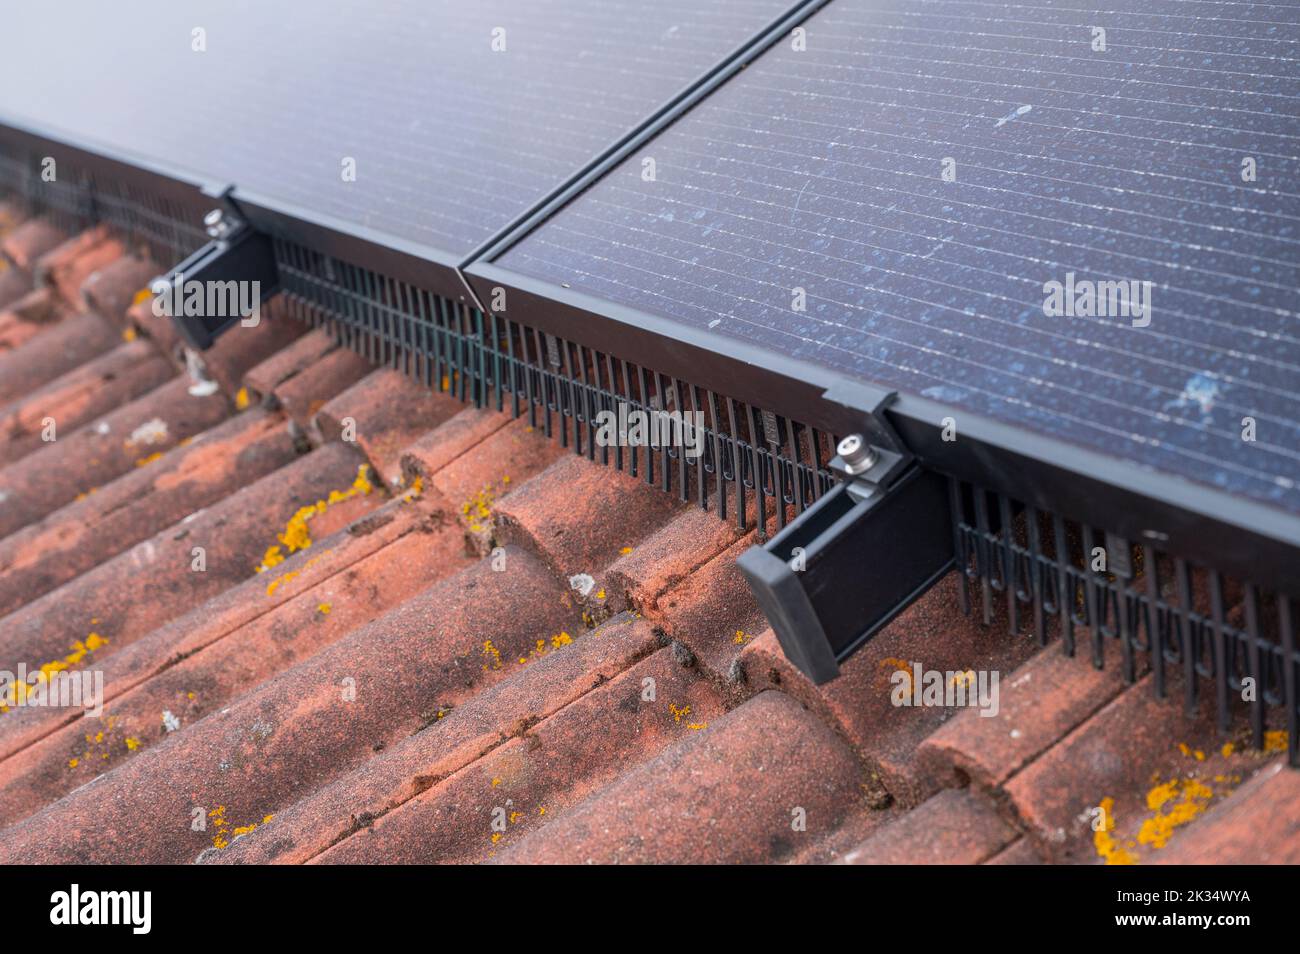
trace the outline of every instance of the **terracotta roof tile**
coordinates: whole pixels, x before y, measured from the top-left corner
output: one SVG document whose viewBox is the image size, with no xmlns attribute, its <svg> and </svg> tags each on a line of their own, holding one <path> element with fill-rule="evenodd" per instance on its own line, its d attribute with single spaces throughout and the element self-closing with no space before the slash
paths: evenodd
<svg viewBox="0 0 1300 954">
<path fill-rule="evenodd" d="M 19 348 L 44 330 L 67 316 L 68 308 L 49 288 L 33 289 L 28 288 L 8 302 L 0 317 L 0 354 Z M 0 283 L 7 276 L 17 279 L 0 286 L 0 295 L 5 289 L 27 284 L 25 276 L 13 269 L 0 275 Z"/>
<path fill-rule="evenodd" d="M 264 414 L 250 412 L 179 446 L 33 525 L 0 540 L 0 613 L 7 613 L 175 523 L 201 507 L 214 504 L 243 485 L 275 471 L 295 457 L 294 443 L 281 422 Z M 147 460 L 151 455 L 147 447 L 131 451 Z M 26 458 L 24 464 L 43 455 Z M 211 396 L 200 400 L 221 400 Z"/>
<path fill-rule="evenodd" d="M 1190 717 L 1180 705 L 1159 700 L 1153 695 L 1150 674 L 1121 694 L 1003 786 L 1019 819 L 1042 852 L 1051 860 L 1118 860 L 1138 862 L 1161 850 L 1183 827 L 1226 796 L 1262 766 L 1264 757 L 1237 744 L 1227 749 L 1214 728 L 1210 704 L 1204 704 Z M 1093 827 L 1099 809 L 1104 809 L 1105 831 Z M 1170 686 L 1173 699 L 1181 699 L 1176 682 Z"/>
<path fill-rule="evenodd" d="M 965 790 L 947 790 L 939 793 L 874 834 L 842 859 L 847 864 L 977 864 L 993 856 L 1011 843 L 1016 837 L 1014 829 L 1002 820 L 986 800 Z"/>
<path fill-rule="evenodd" d="M 80 495 L 92 495 L 119 476 L 129 473 L 145 462 L 225 419 L 230 405 L 220 394 L 197 397 L 188 394 L 188 380 L 177 378 L 75 430 L 59 434 L 58 439 L 0 470 L 0 491 L 4 502 L 0 509 L 0 535 L 8 534 L 45 516 Z M 11 565 L 0 556 L 0 567 Z"/>
<path fill-rule="evenodd" d="M 627 474 L 591 464 L 571 452 L 563 456 L 538 477 L 512 494 L 496 511 L 502 537 L 529 547 L 543 556 L 556 571 L 566 577 L 584 573 L 595 576 L 628 548 L 636 545 L 684 507 L 681 502 Z"/>
<path fill-rule="evenodd" d="M 317 450 L 135 546 L 3 618 L 8 659 L 35 667 L 66 657 L 77 640 L 85 640 L 92 631 L 104 641 L 93 657 L 95 666 L 147 632 L 252 574 L 301 510 L 327 498 L 331 491 L 346 492 L 356 480 L 361 459 L 350 447 L 332 445 Z M 357 494 L 310 517 L 307 529 L 312 537 L 323 536 L 376 505 L 378 494 Z M 7 755 L 29 742 L 43 710 L 27 706 L 0 715 L 0 753 Z M 203 547 L 203 571 L 195 570 L 195 546 Z"/>
<path fill-rule="evenodd" d="M 163 271 L 155 262 L 127 255 L 91 272 L 80 286 L 77 299 L 85 310 L 97 313 L 117 326 L 124 327 L 127 321 L 126 313 L 143 291 L 147 292 L 151 281 Z"/>
<path fill-rule="evenodd" d="M 233 844 L 219 859 L 224 862 L 301 862 L 309 860 L 444 779 L 448 779 L 508 741 L 523 736 L 532 727 L 617 676 L 661 645 L 650 624 L 627 615 L 610 620 L 598 629 L 509 672 L 506 677 L 460 704 L 435 713 L 430 728 L 406 737 L 339 780 L 309 796 L 275 817 L 270 824 Z"/>
<path fill-rule="evenodd" d="M 168 734 L 224 707 L 247 689 L 308 658 L 361 625 L 395 607 L 435 580 L 458 569 L 459 535 L 449 531 L 450 520 L 445 513 L 431 515 L 415 530 L 257 617 L 200 650 L 185 653 L 181 647 L 168 647 L 176 661 L 134 688 L 113 698 L 105 707 L 103 719 L 80 718 L 8 760 L 9 781 L 0 786 L 0 825 L 21 818 L 166 738 Z M 137 744 L 93 744 L 93 736 L 107 723 L 115 738 L 133 738 Z"/>
<path fill-rule="evenodd" d="M 999 712 L 989 717 L 972 708 L 961 712 L 927 738 L 919 749 L 926 771 L 949 785 L 962 775 L 985 787 L 997 787 L 1117 696 L 1126 686 L 1117 666 L 1099 670 L 1063 655 L 1058 645 L 1040 650 L 1031 660 L 1001 681 Z"/>
<path fill-rule="evenodd" d="M 52 422 L 54 437 L 74 431 L 77 427 L 150 391 L 174 375 L 174 369 L 149 342 L 136 341 L 123 344 L 69 371 L 27 396 L 15 400 L 0 412 L 0 459 L 13 462 L 49 443 L 45 438 L 47 420 Z M 12 352 L 10 357 L 18 358 L 22 352 Z"/>
<path fill-rule="evenodd" d="M 268 390 L 262 387 L 260 393 L 269 394 L 285 413 L 301 427 L 306 428 L 328 400 L 370 373 L 373 369 L 371 365 L 352 351 L 335 347 L 324 354 L 314 355 L 305 367 L 284 376 Z M 246 376 L 246 382 L 269 380 L 278 370 L 259 373 L 266 363 L 265 361 Z M 277 362 L 279 355 L 291 349 L 285 349 L 267 361 Z M 316 341 L 312 340 L 310 351 L 314 352 Z M 321 332 L 315 332 L 303 338 L 313 337 Z"/>
<path fill-rule="evenodd" d="M 343 435 L 345 420 L 350 419 L 356 441 L 387 484 L 395 486 L 401 479 L 400 457 L 403 451 L 420 435 L 449 419 L 464 407 L 450 395 L 430 393 L 396 371 L 389 369 L 380 369 L 373 372 L 325 404 L 317 415 L 316 424 L 325 441 L 339 440 Z"/>
<path fill-rule="evenodd" d="M 34 218 L 20 224 L 0 241 L 0 254 L 14 267 L 31 275 L 39 258 L 69 240 L 67 234 L 44 218 Z"/>
<path fill-rule="evenodd" d="M 0 353 L 0 401 L 6 404 L 19 400 L 67 373 L 75 372 L 81 365 L 122 344 L 120 333 L 101 317 L 86 313 L 64 319 L 47 327 L 11 351 Z"/>
<path fill-rule="evenodd" d="M 1177 840 L 1164 852 L 1151 860 L 1161 864 L 1300 864 L 1300 773 L 1288 768 L 1282 760 L 1275 760 L 1231 796 L 1216 803 L 1196 825 L 1194 837 Z"/>
<path fill-rule="evenodd" d="M 637 766 L 575 808 L 520 840 L 496 859 L 517 863 L 692 863 L 706 858 L 714 863 L 753 863 L 785 860 L 805 842 L 811 842 L 837 827 L 861 798 L 861 772 L 849 749 L 831 730 L 783 693 L 764 692 L 698 730 L 688 728 L 684 737 L 656 758 Z"/>
<path fill-rule="evenodd" d="M 0 259 L 0 312 L 7 310 L 16 302 L 31 292 L 32 288 L 30 277 L 21 271 L 10 266 Z"/>
<path fill-rule="evenodd" d="M 120 242 L 110 236 L 106 229 L 98 228 L 83 232 L 50 250 L 37 259 L 32 269 L 34 284 L 53 288 L 64 300 L 72 303 L 81 302 L 80 293 L 83 283 L 94 273 L 109 266 L 123 256 L 124 250 Z"/>
<path fill-rule="evenodd" d="M 353 768 L 417 729 L 440 707 L 459 703 L 481 685 L 499 681 L 507 667 L 541 640 L 578 625 L 556 582 L 537 562 L 521 551 L 512 552 L 505 572 L 496 572 L 482 562 L 433 585 L 383 617 L 356 630 L 308 660 L 244 694 L 230 706 L 121 764 L 117 769 L 0 834 L 0 857 L 8 861 L 120 861 L 185 862 L 225 840 L 219 831 L 197 832 L 168 820 L 189 817 L 194 808 L 221 813 L 231 828 L 258 823 L 303 793 Z M 500 661 L 484 649 L 485 634 L 494 634 Z M 530 606 L 528 617 L 520 620 L 516 607 Z"/>
<path fill-rule="evenodd" d="M 721 716 L 721 701 L 704 680 L 675 661 L 669 649 L 662 649 L 582 696 L 554 714 L 526 728 L 472 764 L 382 815 L 357 833 L 321 854 L 316 860 L 327 863 L 394 862 L 398 863 L 463 862 L 487 860 L 570 808 L 635 765 L 646 762 L 666 747 Z M 653 698 L 647 699 L 646 679 L 654 682 Z M 580 638 L 596 640 L 601 636 L 593 632 Z"/>
</svg>

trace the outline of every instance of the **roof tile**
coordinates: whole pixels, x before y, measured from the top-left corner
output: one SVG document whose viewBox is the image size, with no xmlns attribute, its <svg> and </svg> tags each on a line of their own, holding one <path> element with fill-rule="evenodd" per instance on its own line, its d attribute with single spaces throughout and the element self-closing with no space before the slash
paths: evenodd
<svg viewBox="0 0 1300 954">
<path fill-rule="evenodd" d="M 451 520 L 445 513 L 429 515 L 419 528 L 272 609 L 197 651 L 185 655 L 178 646 L 170 649 L 176 662 L 107 703 L 102 719 L 78 719 L 7 761 L 6 782 L 0 785 L 0 824 L 12 823 L 161 741 L 171 732 L 219 710 L 243 692 L 311 656 L 363 624 L 397 606 L 435 580 L 460 568 L 465 561 L 456 559 L 460 536 L 451 530 Z M 96 744 L 85 736 L 107 726 L 110 744 Z M 128 737 L 137 741 L 133 748 L 118 742 Z M 252 596 L 264 602 L 265 593 Z"/>
<path fill-rule="evenodd" d="M 668 649 L 661 650 L 539 722 L 531 725 L 474 763 L 390 811 L 356 834 L 323 853 L 317 860 L 330 863 L 393 863 L 466 862 L 485 860 L 573 806 L 601 785 L 615 780 L 628 766 L 643 763 L 667 746 L 721 716 L 720 699 L 697 674 L 676 662 Z M 655 689 L 648 700 L 647 679 Z M 580 638 L 597 639 L 595 633 Z"/>
<path fill-rule="evenodd" d="M 926 771 L 943 784 L 955 784 L 961 774 L 986 787 L 999 786 L 1024 765 L 1058 741 L 1120 693 L 1126 685 L 1116 665 L 1100 670 L 1064 655 L 1058 645 L 1041 649 L 1031 660 L 1001 680 L 999 712 L 991 718 L 973 709 L 960 712 L 926 739 L 921 745 L 920 756 Z"/>
<path fill-rule="evenodd" d="M 0 403 L 9 403 L 29 395 L 98 356 L 122 344 L 121 336 L 109 323 L 99 316 L 88 313 L 70 317 L 44 328 L 12 351 L 0 352 Z"/>
<path fill-rule="evenodd" d="M 21 223 L 0 241 L 0 253 L 13 267 L 30 275 L 34 272 L 36 262 L 40 257 L 53 250 L 68 240 L 67 234 L 45 218 L 34 218 Z"/>
<path fill-rule="evenodd" d="M 997 813 L 988 801 L 966 789 L 951 789 L 940 792 L 880 830 L 843 858 L 846 864 L 977 864 L 995 855 L 1015 839 L 1016 833 Z"/>
<path fill-rule="evenodd" d="M 325 441 L 339 440 L 343 435 L 345 418 L 355 422 L 355 439 L 387 485 L 396 485 L 401 479 L 400 457 L 403 451 L 424 432 L 448 420 L 464 407 L 451 395 L 430 392 L 395 370 L 379 368 L 325 404 L 316 417 L 316 425 Z"/>
<path fill-rule="evenodd" d="M 71 433 L 80 426 L 154 389 L 174 375 L 174 370 L 149 342 L 135 341 L 124 344 L 71 370 L 25 397 L 15 400 L 0 412 L 0 457 L 12 463 L 48 444 L 44 437 L 47 418 L 54 423 L 54 436 Z M 9 354 L 17 359 L 22 350 Z"/>
<path fill-rule="evenodd" d="M 76 300 L 81 302 L 86 310 L 95 312 L 119 327 L 126 326 L 126 311 L 134 304 L 142 291 L 148 291 L 150 281 L 157 277 L 162 270 L 155 262 L 130 255 L 126 255 L 90 273 L 80 287 Z"/>
<path fill-rule="evenodd" d="M 34 667 L 67 656 L 74 642 L 93 632 L 106 642 L 92 657 L 96 665 L 161 624 L 251 575 L 299 509 L 325 499 L 331 491 L 346 491 L 357 477 L 359 460 L 352 448 L 332 444 L 300 459 L 109 560 L 0 620 L 7 637 L 5 651 L 11 672 L 20 661 Z M 0 753 L 7 755 L 29 742 L 48 709 L 27 707 L 0 714 Z M 378 494 L 358 494 L 308 519 L 311 537 L 324 536 L 378 504 Z M 204 547 L 204 571 L 194 570 L 195 546 Z"/>
<path fill-rule="evenodd" d="M 91 784 L 0 833 L 0 857 L 9 862 L 180 862 L 192 860 L 208 847 L 221 848 L 234 827 L 262 821 L 310 789 L 339 776 L 418 729 L 440 705 L 457 704 L 482 685 L 499 680 L 512 660 L 542 639 L 576 624 L 555 580 L 527 553 L 510 552 L 505 573 L 481 562 L 434 585 L 387 614 L 236 700 L 230 707 L 162 741 Z M 188 817 L 197 808 L 209 818 L 209 831 L 199 833 L 172 821 Z M 492 634 L 501 657 L 499 670 L 484 647 L 484 634 Z M 526 619 L 519 618 L 519 606 L 531 607 Z M 230 823 L 224 837 L 220 820 Z"/>
<path fill-rule="evenodd" d="M 0 470 L 0 492 L 5 499 L 0 511 L 0 537 L 48 515 L 81 494 L 90 495 L 114 479 L 130 472 L 153 455 L 167 451 L 227 417 L 229 405 L 219 394 L 196 398 L 188 393 L 188 381 L 176 378 L 96 420 L 92 421 Z M 0 568 L 11 565 L 0 555 Z"/>
<path fill-rule="evenodd" d="M 214 504 L 246 483 L 266 475 L 295 458 L 295 445 L 280 421 L 252 411 L 173 450 L 35 524 L 0 541 L 0 613 L 7 613 L 173 524 L 199 508 Z M 147 448 L 132 453 L 148 454 Z"/>
<path fill-rule="evenodd" d="M 787 695 L 771 691 L 762 693 L 686 737 L 649 762 L 637 766 L 569 812 L 516 843 L 495 860 L 517 863 L 688 863 L 706 859 L 715 863 L 753 863 L 785 860 L 800 847 L 834 830 L 861 800 L 860 770 L 850 750 L 832 731 Z"/>
<path fill-rule="evenodd" d="M 304 862 L 365 825 L 426 790 L 439 779 L 445 779 L 611 679 L 660 645 L 649 623 L 623 615 L 528 664 L 513 668 L 504 679 L 456 706 L 442 711 L 429 726 L 395 744 L 362 766 L 277 815 L 271 823 L 235 843 L 218 859 L 224 862 Z"/>
<path fill-rule="evenodd" d="M 110 236 L 106 229 L 94 228 L 83 232 L 42 255 L 35 263 L 33 270 L 34 285 L 51 287 L 66 301 L 75 305 L 82 302 L 80 294 L 83 283 L 95 272 L 108 266 L 123 256 L 124 250 L 120 242 Z"/>
<path fill-rule="evenodd" d="M 1180 828 L 1229 794 L 1262 764 L 1262 755 L 1233 747 L 1226 752 L 1214 726 L 1211 704 L 1205 698 L 1196 713 L 1189 717 L 1179 705 L 1155 698 L 1149 675 L 1135 683 L 1003 786 L 1027 831 L 1050 860 L 1128 862 L 1143 860 L 1180 834 Z M 1170 695 L 1179 699 L 1178 678 L 1171 679 Z"/>
</svg>

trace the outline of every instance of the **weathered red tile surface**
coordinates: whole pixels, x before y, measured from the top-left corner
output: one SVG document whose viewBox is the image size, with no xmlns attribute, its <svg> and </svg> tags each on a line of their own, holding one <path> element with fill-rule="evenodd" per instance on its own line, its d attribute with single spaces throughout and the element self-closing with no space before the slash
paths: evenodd
<svg viewBox="0 0 1300 954">
<path fill-rule="evenodd" d="M 463 409 L 464 405 L 449 394 L 431 392 L 393 369 L 380 369 L 373 372 L 325 404 L 317 415 L 316 425 L 325 441 L 351 438 L 356 441 L 388 485 L 397 484 L 401 475 L 400 459 L 403 451 L 422 434 L 444 422 Z"/>
<path fill-rule="evenodd" d="M 942 673 L 945 685 L 969 670 L 999 673 L 999 684 L 1038 649 L 1034 642 L 1022 636 L 1009 636 L 1000 620 L 987 627 L 959 612 L 956 596 L 956 576 L 951 574 L 889 624 L 842 667 L 841 677 L 820 687 L 813 686 L 785 660 L 773 634 L 766 631 L 745 646 L 741 659 L 745 679 L 751 686 L 777 685 L 792 693 L 840 727 L 874 769 L 874 781 L 905 805 L 916 805 L 935 792 L 939 783 L 919 765 L 917 755 L 923 741 L 961 710 L 944 706 L 895 705 L 895 690 L 911 685 L 916 666 Z M 899 692 L 902 701 L 915 701 L 914 694 Z"/>
<path fill-rule="evenodd" d="M 832 731 L 785 694 L 766 691 L 685 738 L 654 759 L 633 769 L 573 810 L 526 837 L 498 856 L 497 860 L 518 863 L 691 863 L 705 858 L 718 863 L 778 862 L 838 825 L 860 800 L 860 769 L 848 748 Z"/>
<path fill-rule="evenodd" d="M 0 541 L 0 614 L 11 611 L 173 524 L 292 461 L 297 451 L 282 421 L 260 412 L 249 412 L 169 452 L 35 524 Z M 213 395 L 201 400 L 223 400 Z"/>
<path fill-rule="evenodd" d="M 331 445 L 306 456 L 124 552 L 1 619 L 6 636 L 0 667 L 14 672 L 21 661 L 34 668 L 64 658 L 93 632 L 103 642 L 89 660 L 95 666 L 145 633 L 253 574 L 267 553 L 301 509 L 353 487 L 361 465 L 355 451 L 343 445 Z M 0 717 L 0 752 L 7 755 L 27 743 L 47 720 L 49 710 L 22 707 Z M 377 504 L 378 493 L 356 493 L 310 518 L 307 529 L 311 537 L 323 536 Z M 202 547 L 203 570 L 197 570 L 195 547 Z"/>
<path fill-rule="evenodd" d="M 1222 801 L 1193 824 L 1186 834 L 1153 860 L 1161 864 L 1300 864 L 1300 774 L 1277 759 L 1234 793 L 1232 797 Z"/>
<path fill-rule="evenodd" d="M 515 552 L 505 573 L 481 563 L 441 582 L 218 712 L 125 762 L 117 770 L 0 834 L 0 857 L 9 863 L 65 860 L 182 862 L 194 859 L 207 848 L 221 848 L 238 828 L 260 823 L 300 795 L 365 762 L 380 750 L 413 733 L 445 704 L 457 705 L 481 685 L 501 678 L 483 644 L 491 640 L 506 660 L 529 651 L 536 642 L 575 625 L 558 583 L 523 552 Z M 172 821 L 191 818 L 197 809 L 209 822 L 205 832 Z M 528 618 L 519 620 L 515 607 L 530 605 Z"/>
<path fill-rule="evenodd" d="M 59 246 L 67 240 L 67 234 L 44 218 L 33 218 L 20 224 L 0 242 L 0 254 L 16 268 L 31 274 L 38 259 Z"/>
<path fill-rule="evenodd" d="M 721 716 L 720 699 L 696 673 L 678 663 L 669 649 L 663 649 L 534 725 L 482 758 L 391 811 L 320 856 L 320 861 L 330 863 L 469 861 L 485 860 L 562 814 L 604 784 L 613 781 L 630 766 L 647 761 L 664 748 Z M 653 699 L 647 697 L 646 679 L 654 683 Z"/>
<path fill-rule="evenodd" d="M 185 655 L 184 644 L 170 648 L 174 658 L 183 657 L 136 687 L 110 700 L 100 718 L 81 718 L 4 762 L 6 782 L 0 783 L 0 825 L 11 823 L 136 755 L 174 732 L 220 709 L 243 692 L 302 661 L 415 594 L 433 581 L 458 569 L 459 535 L 451 531 L 451 516 L 443 512 L 430 514 L 410 533 L 194 653 Z M 249 594 L 256 600 L 266 594 Z"/>
<path fill-rule="evenodd" d="M 337 348 L 332 336 L 323 330 L 317 329 L 306 332 L 294 341 L 257 364 L 246 373 L 243 383 L 256 398 L 271 394 L 277 387 L 291 379 Z"/>
<path fill-rule="evenodd" d="M 72 433 L 79 426 L 148 392 L 171 378 L 175 371 L 148 342 L 137 341 L 124 344 L 56 379 L 27 397 L 14 402 L 0 413 L 0 462 L 11 463 L 47 444 L 46 434 Z"/>
<path fill-rule="evenodd" d="M 1149 675 L 1125 691 L 1005 784 L 1011 805 L 1040 850 L 1052 861 L 1144 862 L 1179 840 L 1193 820 L 1218 803 L 1232 798 L 1235 788 L 1260 768 L 1262 757 L 1237 743 L 1227 745 L 1215 730 L 1210 706 L 1204 703 L 1193 717 L 1183 713 L 1176 679 L 1170 689 L 1174 705 L 1155 698 Z"/>
<path fill-rule="evenodd" d="M 986 860 L 1008 845 L 1017 835 L 985 799 L 966 790 L 951 789 L 938 793 L 911 811 L 884 827 L 843 858 L 846 864 L 976 864 Z"/>
<path fill-rule="evenodd" d="M 98 314 L 119 326 L 126 326 L 126 311 L 134 304 L 142 292 L 147 292 L 151 281 L 164 270 L 157 263 L 128 254 L 90 273 L 80 287 L 79 298 L 85 309 Z"/>
<path fill-rule="evenodd" d="M 1029 838 L 1021 837 L 983 863 L 993 865 L 1039 865 L 1044 864 L 1041 857 Z"/>
<path fill-rule="evenodd" d="M 55 440 L 0 471 L 0 537 L 32 523 L 81 495 L 93 496 L 113 480 L 132 471 L 223 420 L 230 410 L 227 400 L 219 394 L 196 398 L 188 393 L 188 379 L 177 378 L 71 432 L 63 431 Z M 1 555 L 0 569 L 10 565 Z"/>
<path fill-rule="evenodd" d="M 205 375 L 216 383 L 226 394 L 233 396 L 238 392 L 245 374 L 262 361 L 293 342 L 307 330 L 303 325 L 282 315 L 274 305 L 268 303 L 263 306 L 260 322 L 255 326 L 234 325 L 215 342 L 211 348 L 198 355 Z M 170 327 L 170 322 L 165 319 L 150 318 L 152 322 L 164 328 Z M 160 345 L 165 348 L 171 336 L 164 332 L 160 334 Z"/>
<path fill-rule="evenodd" d="M 81 286 L 89 276 L 119 259 L 125 253 L 122 244 L 101 227 L 87 230 L 48 251 L 37 259 L 32 270 L 35 284 L 52 287 L 66 302 L 79 303 Z"/>
<path fill-rule="evenodd" d="M 350 350 L 338 348 L 322 356 L 293 376 L 275 386 L 272 393 L 286 414 L 305 428 L 330 399 L 372 372 L 372 366 L 361 357 Z"/>
<path fill-rule="evenodd" d="M 510 496 L 496 511 L 501 537 L 529 547 L 546 558 L 559 574 L 566 576 L 585 573 L 593 575 L 610 564 L 622 551 L 637 544 L 682 509 L 680 501 L 623 472 L 588 462 L 574 454 L 564 455 L 536 479 Z"/>
<path fill-rule="evenodd" d="M 514 668 L 505 678 L 463 703 L 438 712 L 429 726 L 384 751 L 365 765 L 294 805 L 262 828 L 233 843 L 218 859 L 224 862 L 304 862 L 313 857 L 508 742 L 524 736 L 532 727 L 610 680 L 661 645 L 649 624 L 625 615 Z"/>
<path fill-rule="evenodd" d="M 120 335 L 112 325 L 99 316 L 87 313 L 54 323 L 11 351 L 0 353 L 0 402 L 7 404 L 25 397 L 122 343 Z"/>
<path fill-rule="evenodd" d="M 0 273 L 0 299 L 6 299 L 0 314 L 0 355 L 20 347 L 69 315 L 71 310 L 48 288 L 31 289 L 29 280 L 24 274 L 13 269 Z M 10 291 L 19 293 L 9 297 Z"/>
<path fill-rule="evenodd" d="M 1120 693 L 1126 685 L 1117 665 L 1098 671 L 1086 659 L 1066 657 L 1056 645 L 1041 650 L 1035 657 L 1000 681 L 999 708 L 995 715 L 985 716 L 978 710 L 964 710 L 929 736 L 921 745 L 920 754 L 926 772 L 941 784 L 954 784 L 962 775 L 987 788 L 1000 785 L 1028 762 L 1050 747 Z"/>
</svg>

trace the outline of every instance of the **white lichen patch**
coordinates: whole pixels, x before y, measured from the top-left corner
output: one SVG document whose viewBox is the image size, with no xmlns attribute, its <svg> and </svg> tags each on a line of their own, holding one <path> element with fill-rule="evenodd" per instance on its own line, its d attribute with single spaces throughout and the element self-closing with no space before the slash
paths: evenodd
<svg viewBox="0 0 1300 954">
<path fill-rule="evenodd" d="M 589 574 L 583 573 L 569 576 L 569 584 L 573 590 L 577 591 L 579 595 L 585 598 L 591 591 L 595 585 L 595 579 Z"/>
<path fill-rule="evenodd" d="M 135 447 L 143 445 L 152 445 L 164 442 L 168 436 L 168 428 L 166 422 L 158 417 L 143 423 L 132 432 L 126 443 L 126 447 Z"/>
</svg>

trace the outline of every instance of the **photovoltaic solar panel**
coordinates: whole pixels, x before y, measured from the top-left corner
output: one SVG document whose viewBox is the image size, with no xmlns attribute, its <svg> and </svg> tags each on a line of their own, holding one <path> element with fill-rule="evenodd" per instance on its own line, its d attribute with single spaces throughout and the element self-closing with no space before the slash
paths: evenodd
<svg viewBox="0 0 1300 954">
<path fill-rule="evenodd" d="M 6 32 L 0 39 L 0 121 L 36 121 L 78 144 L 95 143 L 216 184 L 235 183 L 238 195 L 272 208 L 463 256 L 517 217 L 792 5 L 791 0 L 656 0 L 404 0 L 348 5 L 138 0 L 128 3 L 23 4 L 6 11 Z"/>
<path fill-rule="evenodd" d="M 968 0 L 834 0 L 774 47 L 496 260 L 503 269 L 712 332 L 722 344 L 737 339 L 952 408 L 959 434 L 965 410 L 1150 468 L 1300 513 L 1300 7 L 1294 4 L 1113 0 L 1099 10 L 1083 2 L 997 3 Z M 1088 287 L 1107 295 L 1106 315 L 1055 314 L 1052 282 L 1071 287 L 1077 304 Z M 1123 311 L 1113 282 L 1150 284 L 1149 313 Z"/>
</svg>

